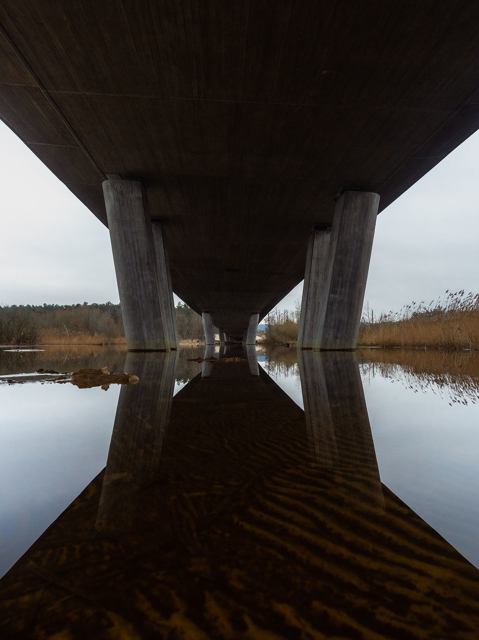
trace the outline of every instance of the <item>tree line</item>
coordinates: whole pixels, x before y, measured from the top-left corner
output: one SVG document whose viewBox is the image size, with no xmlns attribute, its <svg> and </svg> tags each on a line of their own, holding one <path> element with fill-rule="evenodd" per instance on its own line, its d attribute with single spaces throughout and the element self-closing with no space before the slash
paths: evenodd
<svg viewBox="0 0 479 640">
<path fill-rule="evenodd" d="M 77 342 L 83 338 L 88 342 L 88 337 L 105 342 L 118 342 L 124 339 L 124 330 L 120 305 L 111 303 L 92 303 L 85 302 L 71 305 L 46 304 L 40 305 L 12 305 L 0 306 L 0 344 L 32 344 L 44 342 L 69 344 Z M 175 310 L 180 339 L 203 339 L 202 318 L 186 304 L 179 302 Z"/>
</svg>

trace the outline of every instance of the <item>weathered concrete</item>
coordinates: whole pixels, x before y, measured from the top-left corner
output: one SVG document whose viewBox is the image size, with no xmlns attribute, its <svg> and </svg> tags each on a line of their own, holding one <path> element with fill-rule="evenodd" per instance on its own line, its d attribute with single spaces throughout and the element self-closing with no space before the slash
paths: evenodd
<svg viewBox="0 0 479 640">
<path fill-rule="evenodd" d="M 178 348 L 178 338 L 176 322 L 176 317 L 174 305 L 173 292 L 171 286 L 171 278 L 168 260 L 168 256 L 164 240 L 162 225 L 161 221 L 153 219 L 152 224 L 153 236 L 156 258 L 159 300 L 165 327 L 168 346 L 173 349 Z"/>
<path fill-rule="evenodd" d="M 248 328 L 245 333 L 243 340 L 246 344 L 253 345 L 256 343 L 257 330 L 259 319 L 259 313 L 255 313 L 250 316 Z"/>
<path fill-rule="evenodd" d="M 165 321 L 165 313 L 160 304 L 158 292 L 157 262 L 154 245 L 151 220 L 149 215 L 145 192 L 141 183 L 137 181 L 110 179 L 103 182 L 103 190 L 123 318 L 127 346 L 129 350 L 141 350 L 145 351 L 166 350 L 170 348 L 167 325 Z"/>
<path fill-rule="evenodd" d="M 164 221 L 174 292 L 198 313 L 208 309 L 215 325 L 240 339 L 251 309 L 264 316 L 303 278 L 309 231 L 314 223 L 332 224 L 335 198 L 344 188 L 379 192 L 383 210 L 479 128 L 479 2 L 472 0 L 452 2 L 329 2 L 281 0 L 266 4 L 248 0 L 232 3 L 213 2 L 210 10 L 200 11 L 198 3 L 169 2 L 168 17 L 151 1 L 138 11 L 135 3 L 108 3 L 108 10 L 100 10 L 94 2 L 49 2 L 4 0 L 0 4 L 0 117 L 68 188 L 106 225 L 107 219 L 101 188 L 105 175 L 115 172 L 127 179 L 135 178 L 147 185 L 150 210 Z"/>
<path fill-rule="evenodd" d="M 305 274 L 302 299 L 300 322 L 298 334 L 298 347 L 305 349 L 320 348 L 321 331 L 326 313 L 326 304 L 331 278 L 331 266 L 329 260 L 329 249 L 331 233 L 331 225 L 315 225 L 311 232 L 306 260 Z"/>
<path fill-rule="evenodd" d="M 215 342 L 214 329 L 211 314 L 207 312 L 203 312 L 202 315 L 203 325 L 205 337 L 205 341 L 207 345 L 213 344 L 214 346 Z"/>
<path fill-rule="evenodd" d="M 363 485 L 364 498 L 380 511 L 384 511 L 384 499 L 373 439 L 356 354 L 341 351 L 320 353 L 310 350 L 299 350 L 298 361 L 308 437 L 311 447 L 319 466 L 359 476 Z"/>
<path fill-rule="evenodd" d="M 320 346 L 321 350 L 348 350 L 356 348 L 357 338 L 369 267 L 374 234 L 379 204 L 379 195 L 370 192 L 347 191 L 342 194 L 337 203 L 332 227 L 329 250 L 330 282 L 325 315 L 321 333 Z M 328 289 L 325 285 L 322 289 L 326 295 Z"/>
</svg>

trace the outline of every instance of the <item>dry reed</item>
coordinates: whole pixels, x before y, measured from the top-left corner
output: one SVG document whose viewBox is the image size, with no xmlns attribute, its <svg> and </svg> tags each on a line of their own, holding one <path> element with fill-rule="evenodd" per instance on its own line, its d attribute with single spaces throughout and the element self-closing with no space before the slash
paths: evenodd
<svg viewBox="0 0 479 640">
<path fill-rule="evenodd" d="M 382 314 L 375 321 L 372 313 L 366 312 L 361 324 L 358 340 L 358 345 L 365 345 L 385 347 L 403 347 L 453 349 L 479 349 L 479 294 L 446 291 L 445 296 L 436 301 L 432 301 L 427 307 L 424 302 L 407 304 L 399 313 Z"/>
<path fill-rule="evenodd" d="M 126 344 L 126 341 L 124 337 L 114 338 L 109 338 L 99 333 L 90 334 L 83 332 L 66 332 L 51 330 L 47 330 L 41 333 L 37 342 L 38 344 L 49 345 L 85 345 Z"/>
<path fill-rule="evenodd" d="M 443 350 L 432 350 L 428 351 L 404 349 L 385 350 L 377 349 L 364 349 L 357 352 L 363 379 L 367 382 L 368 378 L 379 375 L 393 382 L 399 382 L 416 393 L 431 391 L 445 399 L 451 404 L 476 404 L 479 400 L 479 354 L 474 351 L 462 351 L 450 352 Z"/>
</svg>

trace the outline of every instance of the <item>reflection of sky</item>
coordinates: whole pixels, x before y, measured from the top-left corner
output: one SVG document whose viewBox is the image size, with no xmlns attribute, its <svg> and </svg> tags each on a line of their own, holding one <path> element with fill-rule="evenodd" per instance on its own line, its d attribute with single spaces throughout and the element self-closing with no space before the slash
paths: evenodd
<svg viewBox="0 0 479 640">
<path fill-rule="evenodd" d="M 382 482 L 470 561 L 479 567 L 479 437 L 479 404 L 450 404 L 446 394 L 442 397 L 432 392 L 416 393 L 398 382 L 394 384 L 378 374 L 363 384 Z M 271 375 L 274 381 L 303 409 L 302 394 L 292 367 L 287 377 L 284 369 Z"/>
<path fill-rule="evenodd" d="M 293 367 L 289 370 L 289 375 L 279 371 L 275 372 L 269 371 L 265 365 L 266 363 L 258 358 L 260 365 L 266 370 L 268 374 L 289 397 L 302 409 L 304 409 L 301 388 L 296 375 L 295 370 Z"/>
<path fill-rule="evenodd" d="M 450 404 L 433 393 L 420 394 L 376 375 L 364 388 L 382 481 L 469 560 L 479 566 L 479 435 L 479 405 Z"/>
<path fill-rule="evenodd" d="M 120 387 L 112 386 L 106 393 L 100 389 L 79 390 L 72 385 L 32 384 L 0 386 L 0 487 L 0 575 L 6 571 L 105 466 Z M 433 393 L 416 393 L 402 385 L 376 375 L 363 383 L 382 481 L 469 560 L 479 567 L 479 404 L 453 404 Z M 270 377 L 302 408 L 302 396 L 295 369 L 278 366 Z M 176 380 L 174 394 L 186 384 Z M 260 364 L 265 370 L 267 364 L 261 354 Z"/>
<path fill-rule="evenodd" d="M 2 409 L 0 420 L 0 576 L 4 573 L 104 467 L 106 462 L 120 387 L 112 385 L 107 393 L 99 388 L 84 390 L 68 385 L 30 383 L 12 386 L 0 385 L 0 405 Z"/>
</svg>

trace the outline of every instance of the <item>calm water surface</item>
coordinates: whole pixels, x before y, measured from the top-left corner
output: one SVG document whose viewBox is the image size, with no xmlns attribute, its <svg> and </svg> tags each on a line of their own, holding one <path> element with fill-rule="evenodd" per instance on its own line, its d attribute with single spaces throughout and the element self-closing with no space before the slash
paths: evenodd
<svg viewBox="0 0 479 640">
<path fill-rule="evenodd" d="M 362 350 L 356 354 L 314 354 L 289 348 L 217 348 L 182 348 L 157 369 L 141 354 L 128 354 L 123 350 L 96 347 L 52 348 L 36 351 L 0 348 L 0 570 L 2 576 L 108 463 L 96 526 L 99 531 L 119 530 L 118 512 L 112 517 L 112 505 L 121 502 L 122 523 L 136 518 L 126 498 L 124 476 L 135 490 L 157 480 L 159 458 L 168 460 L 168 453 L 162 453 L 163 439 L 174 438 L 168 430 L 172 396 L 181 391 L 175 406 L 192 412 L 208 396 L 208 412 L 217 404 L 224 459 L 233 451 L 242 456 L 241 432 L 228 435 L 228 416 L 246 415 L 251 402 L 251 425 L 258 418 L 262 397 L 239 393 L 243 383 L 234 381 L 239 362 L 199 363 L 187 360 L 199 357 L 243 358 L 247 375 L 260 377 L 277 400 L 271 406 L 284 403 L 284 413 L 272 416 L 273 423 L 298 419 L 295 412 L 275 389 L 279 388 L 304 411 L 309 455 L 305 468 L 321 468 L 350 475 L 353 468 L 361 479 L 369 508 L 376 514 L 386 510 L 381 482 L 477 568 L 479 563 L 479 359 L 474 353 L 449 354 L 440 352 Z M 138 386 L 124 391 L 119 403 L 120 387 L 80 389 L 72 385 L 36 380 L 30 376 L 40 368 L 66 372 L 106 366 L 115 373 L 127 370 L 140 376 Z M 155 463 L 138 463 L 140 452 L 131 457 L 137 462 L 119 463 L 133 446 L 112 437 L 113 426 L 120 413 L 125 424 L 160 425 L 161 441 L 140 445 L 154 452 Z M 223 375 L 231 378 L 226 390 L 238 385 L 238 396 L 229 398 L 216 381 Z M 215 445 L 197 445 L 196 457 L 209 456 Z M 277 443 L 265 456 L 281 456 L 281 445 Z M 153 384 L 162 386 L 161 397 L 148 391 Z M 217 492 L 214 485 L 201 489 L 206 495 Z M 216 416 L 205 418 L 205 431 Z M 244 449 L 244 464 L 247 468 L 249 452 Z M 180 529 L 189 527 L 185 519 Z"/>
</svg>

